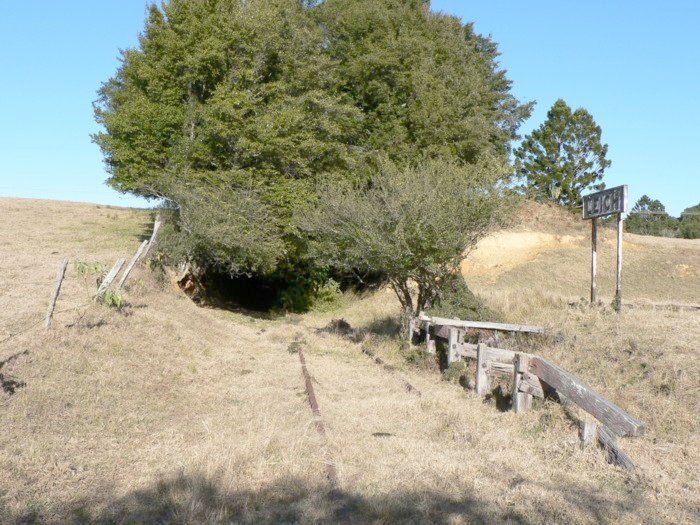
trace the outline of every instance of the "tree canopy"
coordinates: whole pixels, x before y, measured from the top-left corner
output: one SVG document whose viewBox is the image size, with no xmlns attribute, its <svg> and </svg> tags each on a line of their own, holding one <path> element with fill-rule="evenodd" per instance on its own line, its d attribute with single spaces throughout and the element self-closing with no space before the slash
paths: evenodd
<svg viewBox="0 0 700 525">
<path fill-rule="evenodd" d="M 515 152 L 516 166 L 516 175 L 524 180 L 525 191 L 535 196 L 554 200 L 564 205 L 572 207 L 580 206 L 582 201 L 581 194 L 586 189 L 601 190 L 606 186 L 602 181 L 604 170 L 612 164 L 606 157 L 608 146 L 601 142 L 601 128 L 597 125 L 588 111 L 580 107 L 573 112 L 563 99 L 558 99 L 548 112 L 545 122 L 530 134 L 526 135 L 521 145 Z"/>
<path fill-rule="evenodd" d="M 679 232 L 681 237 L 689 239 L 696 239 L 700 238 L 700 202 L 694 206 L 689 207 L 684 210 L 681 215 Z"/>
<path fill-rule="evenodd" d="M 350 184 L 329 186 L 323 190 L 324 199 L 303 220 L 304 227 L 316 241 L 311 245 L 318 259 L 330 266 L 350 272 L 383 274 L 391 285 L 404 309 L 414 315 L 432 305 L 439 297 L 441 285 L 453 274 L 459 274 L 459 264 L 466 254 L 501 218 L 501 193 L 494 183 L 502 173 L 508 172 L 505 165 L 486 160 L 467 166 L 454 161 L 426 160 L 414 167 L 399 168 L 389 160 L 382 162 L 368 185 L 357 188 Z"/>
<path fill-rule="evenodd" d="M 657 199 L 651 199 L 648 195 L 643 195 L 634 205 L 624 223 L 626 231 L 639 234 L 672 237 L 677 236 L 678 224 L 678 220 L 672 217 L 667 213 L 664 205 Z"/>
<path fill-rule="evenodd" d="M 498 65 L 496 44 L 456 18 L 431 11 L 425 0 L 327 0 L 321 3 L 298 0 L 167 0 L 160 7 L 151 4 L 138 47 L 121 52 L 121 64 L 113 78 L 104 83 L 95 104 L 95 118 L 104 129 L 93 137 L 102 150 L 110 176 L 108 183 L 117 190 L 170 201 L 178 220 L 171 230 L 184 256 L 220 272 L 274 275 L 315 266 L 308 250 L 309 235 L 298 227 L 297 218 L 316 206 L 323 190 L 337 183 L 366 186 L 379 162 L 392 161 L 398 172 L 432 157 L 474 166 L 486 158 L 506 158 L 520 122 L 529 115 L 531 105 L 519 103 L 510 92 L 510 82 Z"/>
</svg>

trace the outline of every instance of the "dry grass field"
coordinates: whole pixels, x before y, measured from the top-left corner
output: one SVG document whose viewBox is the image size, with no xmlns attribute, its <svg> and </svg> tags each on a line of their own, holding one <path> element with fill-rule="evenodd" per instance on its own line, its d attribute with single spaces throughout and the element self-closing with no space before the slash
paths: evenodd
<svg viewBox="0 0 700 525">
<path fill-rule="evenodd" d="M 152 228 L 151 212 L 84 204 L 0 198 L 0 375 L 0 523 L 696 523 L 700 521 L 698 418 L 700 414 L 700 310 L 652 309 L 651 303 L 700 303 L 700 242 L 625 236 L 624 300 L 637 306 L 617 316 L 605 303 L 613 300 L 614 234 L 605 232 L 599 261 L 601 305 L 592 308 L 579 299 L 588 293 L 589 236 L 584 224 L 553 209 L 534 205 L 524 209 L 522 224 L 483 242 L 462 266 L 471 288 L 508 321 L 544 324 L 549 335 L 536 340 L 520 338 L 508 344 L 545 356 L 574 373 L 647 424 L 646 436 L 619 440 L 639 468 L 631 473 L 610 465 L 600 449 L 579 450 L 576 423 L 583 414 L 548 400 L 519 415 L 500 410 L 494 396 L 479 398 L 470 389 L 446 380 L 420 357 L 415 364 L 390 331 L 399 306 L 388 290 L 346 299 L 335 311 L 273 317 L 195 306 L 167 277 L 138 266 L 125 288 L 126 305 L 121 311 L 91 302 L 97 265 L 108 269 L 119 256 L 129 257 Z M 340 317 L 371 334 L 365 343 L 400 372 L 389 373 L 362 353 L 358 344 L 320 329 Z M 41 325 L 60 260 L 72 257 L 51 330 L 44 332 Z M 297 350 L 305 354 L 327 433 L 321 437 L 308 403 Z M 328 462 L 338 471 L 338 485 L 332 488 L 325 474 Z M 422 394 L 405 391 L 404 378 Z"/>
</svg>

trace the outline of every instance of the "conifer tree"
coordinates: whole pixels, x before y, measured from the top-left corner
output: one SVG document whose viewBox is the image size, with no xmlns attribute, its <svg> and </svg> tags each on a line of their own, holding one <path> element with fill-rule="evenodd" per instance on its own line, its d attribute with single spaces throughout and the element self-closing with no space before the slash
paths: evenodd
<svg viewBox="0 0 700 525">
<path fill-rule="evenodd" d="M 599 190 L 604 189 L 605 185 L 602 181 L 604 170 L 612 164 L 606 157 L 608 146 L 601 143 L 601 128 L 597 125 L 588 111 L 580 107 L 573 112 L 563 99 L 558 99 L 548 112 L 546 121 L 525 138 L 515 153 L 516 165 L 516 175 L 523 179 L 526 192 L 535 196 L 554 200 L 566 206 L 575 207 L 582 205 L 581 193 L 586 189 Z"/>
</svg>

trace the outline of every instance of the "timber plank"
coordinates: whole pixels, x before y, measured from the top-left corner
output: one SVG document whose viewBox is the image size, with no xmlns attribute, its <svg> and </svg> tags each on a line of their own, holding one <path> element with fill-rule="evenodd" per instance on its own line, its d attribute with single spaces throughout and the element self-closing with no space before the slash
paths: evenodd
<svg viewBox="0 0 700 525">
<path fill-rule="evenodd" d="M 158 232 L 162 224 L 161 216 L 158 214 L 154 223 L 153 231 L 151 236 L 146 247 L 143 257 L 146 257 L 154 243 Z"/>
<path fill-rule="evenodd" d="M 615 434 L 610 429 L 603 426 L 598 427 L 598 440 L 601 447 L 608 452 L 608 462 L 622 467 L 628 470 L 633 470 L 636 466 L 629 456 L 620 449 Z"/>
<path fill-rule="evenodd" d="M 533 356 L 530 360 L 530 370 L 544 382 L 556 389 L 559 393 L 578 405 L 608 427 L 616 434 L 622 436 L 642 436 L 645 430 L 644 424 L 630 415 L 625 411 L 598 393 L 582 381 L 556 365 L 538 356 Z"/>
<path fill-rule="evenodd" d="M 426 321 L 438 325 L 444 325 L 459 328 L 468 328 L 493 330 L 514 332 L 537 333 L 544 333 L 544 327 L 537 326 L 500 323 L 471 321 L 428 316 L 422 312 L 418 319 L 422 321 Z"/>
</svg>

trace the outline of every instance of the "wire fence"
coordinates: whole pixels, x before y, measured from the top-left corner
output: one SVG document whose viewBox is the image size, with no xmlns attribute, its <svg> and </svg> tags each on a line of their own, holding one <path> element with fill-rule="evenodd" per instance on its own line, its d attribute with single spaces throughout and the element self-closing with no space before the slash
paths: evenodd
<svg viewBox="0 0 700 525">
<path fill-rule="evenodd" d="M 0 345 L 5 343 L 18 336 L 26 333 L 30 331 L 37 326 L 41 324 L 45 321 L 45 315 L 42 315 L 38 320 L 34 321 L 20 329 L 20 330 L 10 334 L 10 335 L 0 341 Z M 95 302 L 91 301 L 79 305 L 54 312 L 54 315 L 68 312 L 77 310 L 83 308 L 87 306 L 91 306 Z"/>
</svg>

